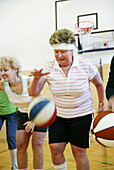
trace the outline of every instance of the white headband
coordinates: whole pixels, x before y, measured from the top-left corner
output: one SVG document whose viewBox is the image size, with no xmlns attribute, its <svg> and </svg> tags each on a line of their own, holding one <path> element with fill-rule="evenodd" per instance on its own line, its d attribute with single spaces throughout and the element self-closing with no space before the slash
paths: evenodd
<svg viewBox="0 0 114 170">
<path fill-rule="evenodd" d="M 57 49 L 66 50 L 74 50 L 75 47 L 74 44 L 61 43 L 59 44 L 54 44 L 52 45 L 53 49 Z"/>
</svg>

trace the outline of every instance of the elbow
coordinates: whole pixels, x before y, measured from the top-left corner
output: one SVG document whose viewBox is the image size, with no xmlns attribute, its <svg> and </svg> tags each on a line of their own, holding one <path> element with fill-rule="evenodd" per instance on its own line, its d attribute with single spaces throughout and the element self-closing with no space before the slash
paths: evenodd
<svg viewBox="0 0 114 170">
<path fill-rule="evenodd" d="M 30 91 L 29 96 L 33 97 L 32 96 L 36 97 L 38 95 L 36 94 L 32 92 L 32 94 Z"/>
<path fill-rule="evenodd" d="M 28 90 L 29 96 L 36 96 L 36 93 L 30 90 Z"/>
<path fill-rule="evenodd" d="M 95 86 L 99 88 L 100 87 L 104 89 L 104 83 L 102 82 L 98 84 Z"/>
<path fill-rule="evenodd" d="M 34 96 L 34 93 L 30 92 L 29 91 L 29 96 Z"/>
<path fill-rule="evenodd" d="M 29 96 L 34 96 L 34 93 L 31 93 L 30 91 Z"/>
<path fill-rule="evenodd" d="M 29 96 L 34 97 L 38 96 L 38 94 L 33 93 L 29 93 Z"/>
<path fill-rule="evenodd" d="M 34 91 L 29 91 L 28 90 L 29 96 L 34 97 L 38 96 L 40 94 L 38 92 Z"/>
</svg>

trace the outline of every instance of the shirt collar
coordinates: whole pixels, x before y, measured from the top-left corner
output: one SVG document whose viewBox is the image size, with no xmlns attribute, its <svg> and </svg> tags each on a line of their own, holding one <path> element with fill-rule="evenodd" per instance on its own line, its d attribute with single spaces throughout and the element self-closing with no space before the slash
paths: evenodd
<svg viewBox="0 0 114 170">
<path fill-rule="evenodd" d="M 73 60 L 72 68 L 73 67 L 79 66 L 79 59 L 78 55 L 74 55 Z"/>
</svg>

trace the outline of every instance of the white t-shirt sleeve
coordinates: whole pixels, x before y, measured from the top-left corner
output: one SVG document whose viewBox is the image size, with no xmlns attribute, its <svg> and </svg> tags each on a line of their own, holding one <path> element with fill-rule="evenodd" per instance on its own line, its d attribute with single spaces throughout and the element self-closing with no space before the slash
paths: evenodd
<svg viewBox="0 0 114 170">
<path fill-rule="evenodd" d="M 88 72 L 89 80 L 93 79 L 96 74 L 97 74 L 98 70 L 95 65 L 92 61 L 89 61 L 88 66 Z"/>
</svg>

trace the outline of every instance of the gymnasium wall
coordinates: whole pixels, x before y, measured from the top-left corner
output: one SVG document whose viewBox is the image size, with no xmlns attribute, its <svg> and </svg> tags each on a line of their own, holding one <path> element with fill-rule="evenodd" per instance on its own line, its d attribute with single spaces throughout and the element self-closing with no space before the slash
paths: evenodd
<svg viewBox="0 0 114 170">
<path fill-rule="evenodd" d="M 10 55 L 17 56 L 20 60 L 22 64 L 24 70 L 31 70 L 35 68 L 42 67 L 48 60 L 53 59 L 53 50 L 49 44 L 49 39 L 51 35 L 55 30 L 55 0 L 0 0 L 0 56 L 6 55 Z M 58 28 L 66 28 L 70 29 L 75 32 L 75 24 L 77 21 L 77 16 L 79 15 L 91 13 L 98 13 L 98 29 L 95 31 L 103 30 L 114 29 L 114 19 L 113 21 L 114 12 L 113 8 L 114 4 L 114 0 L 85 0 L 87 1 L 81 0 L 72 0 L 64 1 L 60 0 L 57 5 Z M 111 58 L 114 53 L 114 49 L 113 51 L 101 52 L 82 54 L 83 57 L 89 58 L 99 65 L 99 59 L 102 58 L 103 65 L 104 64 L 110 63 Z"/>
</svg>

